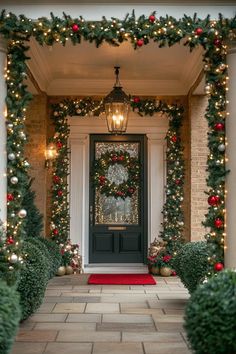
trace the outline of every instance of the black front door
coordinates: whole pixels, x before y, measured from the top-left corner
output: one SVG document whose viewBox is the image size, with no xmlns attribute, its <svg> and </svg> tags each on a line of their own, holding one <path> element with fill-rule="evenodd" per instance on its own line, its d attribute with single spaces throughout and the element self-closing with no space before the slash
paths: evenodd
<svg viewBox="0 0 236 354">
<path fill-rule="evenodd" d="M 113 135 L 91 135 L 90 146 L 90 219 L 89 263 L 145 263 L 147 246 L 147 229 L 146 225 L 147 213 L 146 190 L 147 183 L 146 160 L 146 137 L 143 135 L 132 135 L 114 136 Z M 117 160 L 133 161 L 126 166 L 123 162 L 118 164 Z M 139 170 L 138 177 L 133 174 L 133 166 Z M 100 170 L 94 166 L 98 166 L 99 161 Z M 134 184 L 131 182 L 137 179 Z M 124 189 L 120 187 L 125 185 Z"/>
</svg>

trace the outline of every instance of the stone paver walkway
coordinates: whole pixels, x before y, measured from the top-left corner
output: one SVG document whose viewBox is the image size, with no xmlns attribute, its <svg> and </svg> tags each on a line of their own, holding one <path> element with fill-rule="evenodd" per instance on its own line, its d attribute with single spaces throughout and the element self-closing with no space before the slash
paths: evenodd
<svg viewBox="0 0 236 354">
<path fill-rule="evenodd" d="M 119 286 L 111 285 L 107 286 L 87 285 L 88 274 L 58 277 L 51 280 L 48 286 L 43 304 L 37 312 L 29 319 L 21 324 L 12 353 L 13 354 L 119 354 L 185 354 L 190 353 L 186 343 L 183 327 L 183 315 L 186 302 L 189 296 L 187 291 L 176 277 L 167 278 L 157 277 L 157 286 Z"/>
</svg>

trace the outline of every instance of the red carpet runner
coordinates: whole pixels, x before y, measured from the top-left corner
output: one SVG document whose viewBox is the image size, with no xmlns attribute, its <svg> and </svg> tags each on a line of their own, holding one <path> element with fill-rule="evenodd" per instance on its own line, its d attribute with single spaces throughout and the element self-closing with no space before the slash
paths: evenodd
<svg viewBox="0 0 236 354">
<path fill-rule="evenodd" d="M 147 274 L 91 274 L 88 280 L 88 284 L 107 285 L 154 285 L 157 283 L 156 282 L 152 276 L 153 275 Z"/>
</svg>

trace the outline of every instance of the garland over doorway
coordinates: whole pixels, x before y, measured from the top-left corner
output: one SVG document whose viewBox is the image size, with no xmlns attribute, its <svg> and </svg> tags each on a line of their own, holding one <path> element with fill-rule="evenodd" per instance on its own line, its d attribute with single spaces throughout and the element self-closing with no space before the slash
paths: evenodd
<svg viewBox="0 0 236 354">
<path fill-rule="evenodd" d="M 152 116 L 156 113 L 160 112 L 168 116 L 169 120 L 169 128 L 166 135 L 167 147 L 166 153 L 167 169 L 166 198 L 163 210 L 163 230 L 160 235 L 168 244 L 168 249 L 171 253 L 175 252 L 183 238 L 184 219 L 183 212 L 183 200 L 184 170 L 183 149 L 180 134 L 180 130 L 182 123 L 183 107 L 174 104 L 170 105 L 158 100 L 142 100 L 138 97 L 133 97 L 131 105 L 134 111 L 143 116 Z M 69 192 L 67 178 L 69 172 L 68 167 L 68 142 L 69 134 L 68 117 L 93 115 L 97 116 L 103 113 L 103 101 L 95 101 L 90 98 L 76 100 L 70 100 L 68 99 L 53 105 L 52 119 L 55 125 L 55 134 L 52 141 L 57 148 L 57 157 L 54 165 L 52 193 L 51 237 L 60 243 L 64 243 L 69 237 L 69 224 L 70 218 L 69 211 L 68 196 Z M 99 176 L 95 176 L 95 183 L 100 183 Z M 97 167 L 94 173 L 101 171 Z M 127 194 L 132 194 L 128 187 Z M 133 188 L 136 188 L 134 183 Z M 118 197 L 125 197 L 120 195 Z"/>
<path fill-rule="evenodd" d="M 226 173 L 224 153 L 225 147 L 225 119 L 227 115 L 226 108 L 227 69 L 226 61 L 227 49 L 226 41 L 236 39 L 236 17 L 232 19 L 225 19 L 220 14 L 218 20 L 211 20 L 209 16 L 200 20 L 196 15 L 192 17 L 185 15 L 182 19 L 178 20 L 170 16 L 157 18 L 154 12 L 148 17 L 143 15 L 136 19 L 134 12 L 123 20 L 113 18 L 108 21 L 105 17 L 100 21 L 86 21 L 81 17 L 73 19 L 65 13 L 62 19 L 51 14 L 51 18 L 40 18 L 36 20 L 29 19 L 23 15 L 18 16 L 2 11 L 0 18 L 0 32 L 8 41 L 8 49 L 6 74 L 7 94 L 6 100 L 7 108 L 7 119 L 8 185 L 7 201 L 8 205 L 8 226 L 6 243 L 1 249 L 6 256 L 6 265 L 12 273 L 20 261 L 20 242 L 24 228 L 25 211 L 21 209 L 22 200 L 26 189 L 28 163 L 24 158 L 24 147 L 26 140 L 24 129 L 25 112 L 31 96 L 22 82 L 26 76 L 27 48 L 26 44 L 33 36 L 39 44 L 52 45 L 59 42 L 64 46 L 69 39 L 75 44 L 80 43 L 81 39 L 94 43 L 98 46 L 104 42 L 117 46 L 123 42 L 129 40 L 135 49 L 148 44 L 150 40 L 156 42 L 159 47 L 171 46 L 185 38 L 185 43 L 191 50 L 198 46 L 203 46 L 204 52 L 203 60 L 205 64 L 206 84 L 206 91 L 209 96 L 208 107 L 206 113 L 209 128 L 208 141 L 209 152 L 208 161 L 208 173 L 207 184 L 209 188 L 207 192 L 209 208 L 206 216 L 205 225 L 211 229 L 206 237 L 211 253 L 209 261 L 212 266 L 218 261 L 222 261 L 224 248 L 225 177 Z M 149 106 L 145 107 L 140 102 L 140 109 L 146 112 Z M 16 255 L 13 262 L 12 255 Z M 65 225 L 63 231 L 69 226 Z"/>
</svg>

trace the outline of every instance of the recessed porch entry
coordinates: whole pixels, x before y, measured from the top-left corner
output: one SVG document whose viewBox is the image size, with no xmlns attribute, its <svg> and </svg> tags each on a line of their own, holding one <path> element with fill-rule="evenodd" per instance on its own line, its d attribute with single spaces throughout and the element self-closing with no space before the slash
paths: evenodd
<svg viewBox="0 0 236 354">
<path fill-rule="evenodd" d="M 127 135 L 117 136 L 105 134 L 103 135 L 90 135 L 90 195 L 89 218 L 89 263 L 145 263 L 147 251 L 147 164 L 146 135 Z M 132 159 L 136 159 L 140 168 L 138 178 L 136 182 L 137 188 L 132 194 L 124 198 L 120 197 L 108 196 L 100 191 L 99 187 L 94 187 L 94 167 L 96 162 L 106 156 L 105 154 L 109 154 L 109 160 L 104 168 L 104 173 L 99 177 L 107 179 L 108 183 L 113 183 L 118 186 L 130 179 L 130 170 L 135 168 L 135 166 L 125 166 L 121 163 L 115 162 L 118 156 L 124 159 L 125 153 Z"/>
<path fill-rule="evenodd" d="M 134 266 L 142 272 L 143 268 L 138 267 L 143 265 L 146 258 L 148 246 L 161 230 L 162 216 L 162 209 L 164 201 L 165 167 L 165 137 L 168 126 L 168 118 L 160 114 L 156 114 L 152 117 L 141 117 L 136 113 L 130 112 L 129 122 L 127 133 L 122 136 L 113 136 L 107 133 L 107 128 L 105 118 L 88 117 L 81 119 L 74 117 L 69 118 L 70 132 L 69 145 L 71 150 L 69 183 L 70 187 L 70 237 L 73 243 L 79 243 L 85 272 L 92 271 L 96 268 L 104 272 L 113 266 L 114 272 L 118 265 L 127 269 L 126 264 Z M 143 223 L 136 226 L 122 225 L 94 225 L 95 212 L 94 205 L 94 191 L 91 185 L 91 169 L 92 161 L 95 157 L 95 141 L 102 142 L 111 139 L 110 142 L 117 139 L 127 141 L 132 144 L 140 138 L 144 141 L 139 144 L 143 145 L 140 150 L 144 164 L 145 174 L 143 181 L 144 185 L 142 189 L 143 196 L 146 200 L 139 204 L 140 212 L 145 214 L 145 221 L 143 218 Z M 139 237 L 140 252 L 124 250 L 120 253 L 120 257 L 115 253 L 111 256 L 108 251 L 103 252 L 100 247 L 105 247 L 105 243 L 98 243 L 94 249 L 98 252 L 92 252 L 93 240 L 92 232 L 96 234 L 102 232 L 99 236 L 105 233 L 105 242 L 110 242 L 113 236 L 116 243 L 119 239 L 119 244 L 118 249 L 116 244 L 115 250 L 119 249 L 121 242 L 129 240 L 124 238 L 125 233 L 132 234 L 134 230 L 133 241 L 131 247 L 137 247 L 136 231 L 142 233 Z M 111 226 L 118 227 L 126 227 L 126 230 L 107 230 Z M 128 243 L 121 245 L 124 248 L 129 248 Z M 110 239 L 107 233 L 114 234 Z M 92 217 L 93 223 L 91 228 L 91 219 Z"/>
</svg>

